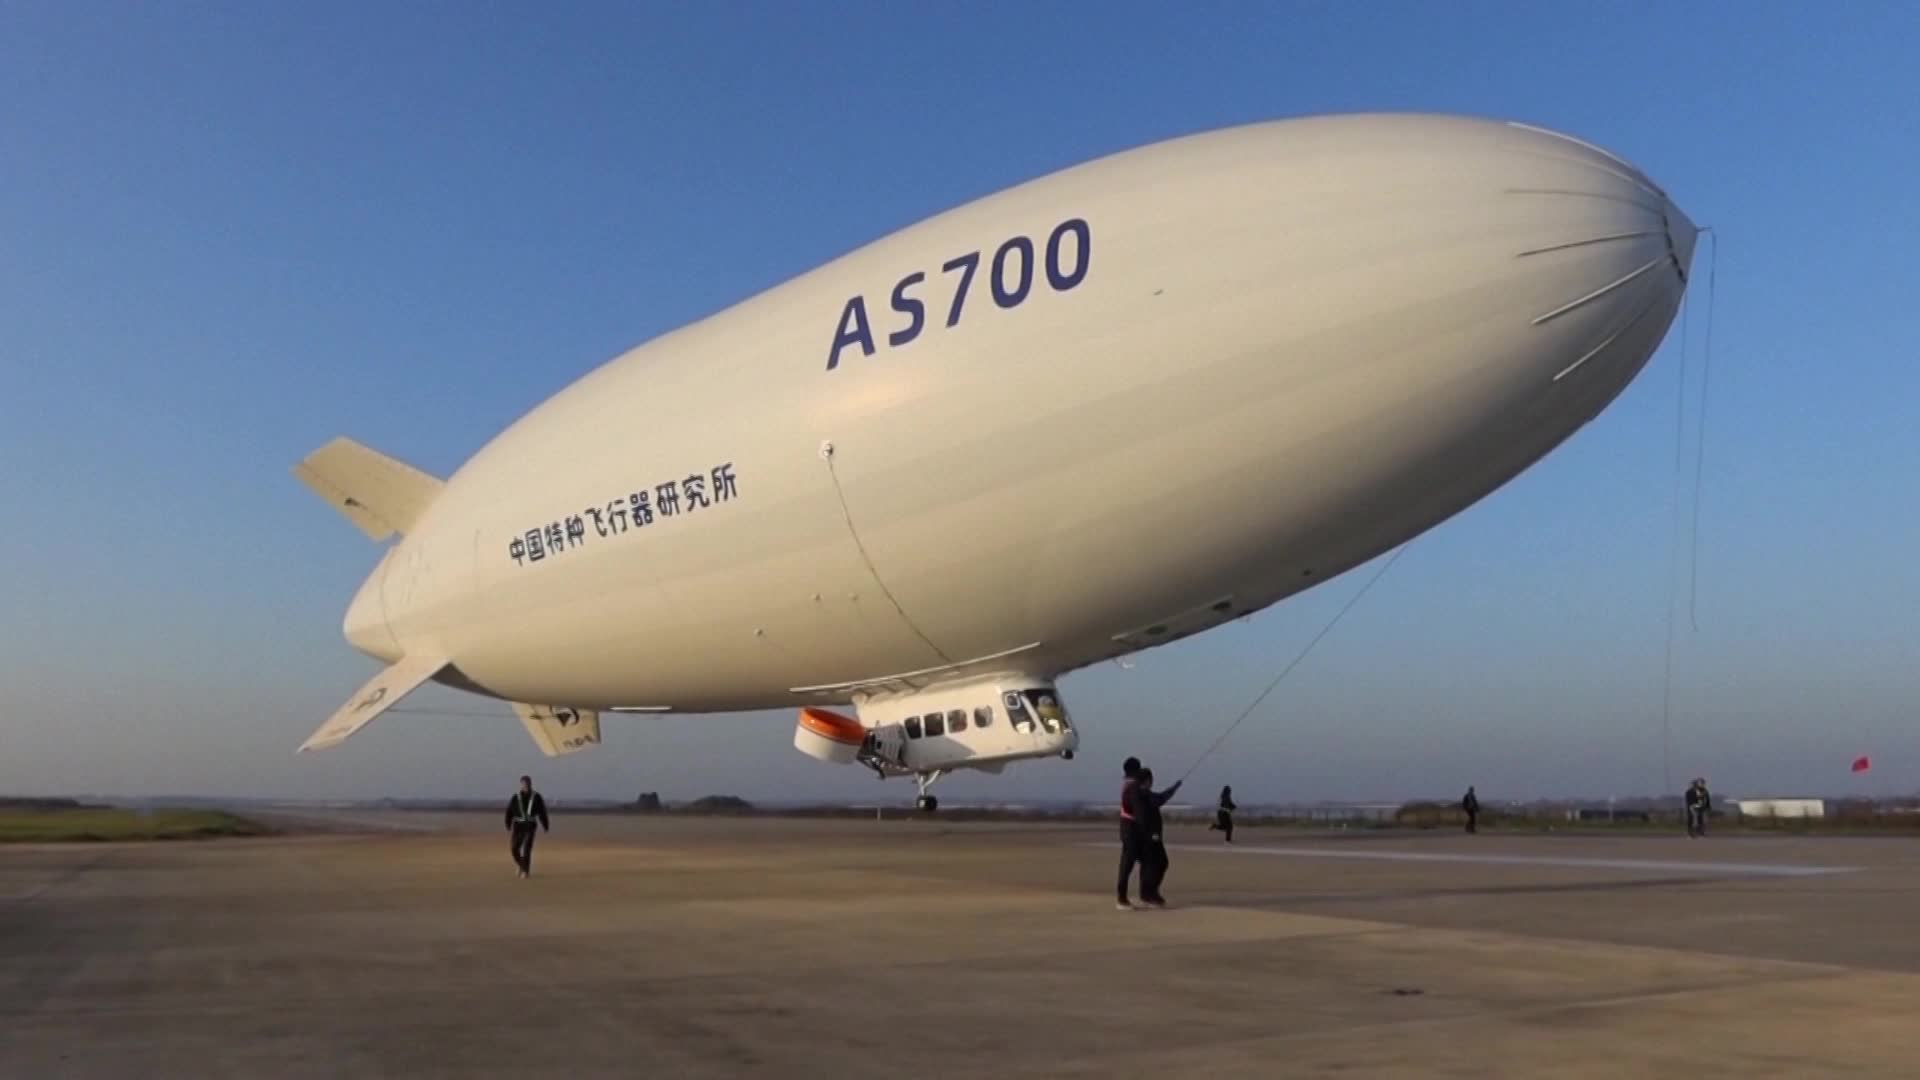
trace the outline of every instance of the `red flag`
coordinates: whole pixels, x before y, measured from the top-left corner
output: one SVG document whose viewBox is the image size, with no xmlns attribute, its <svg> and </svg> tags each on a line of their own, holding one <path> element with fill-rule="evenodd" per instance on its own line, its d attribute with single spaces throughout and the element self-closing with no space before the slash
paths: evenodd
<svg viewBox="0 0 1920 1080">
<path fill-rule="evenodd" d="M 1861 756 L 1852 762 L 1851 772 L 1856 773 L 1867 772 L 1870 768 L 1870 760 L 1868 756 Z"/>
</svg>

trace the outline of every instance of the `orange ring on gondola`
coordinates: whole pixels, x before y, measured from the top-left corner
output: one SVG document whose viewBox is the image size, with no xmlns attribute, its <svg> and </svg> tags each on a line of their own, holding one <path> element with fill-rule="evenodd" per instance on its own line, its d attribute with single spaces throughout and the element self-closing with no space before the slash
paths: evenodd
<svg viewBox="0 0 1920 1080">
<path fill-rule="evenodd" d="M 809 707 L 800 710 L 799 725 L 806 730 L 829 740 L 846 745 L 858 746 L 864 743 L 867 732 L 856 720 L 828 710 Z"/>
</svg>

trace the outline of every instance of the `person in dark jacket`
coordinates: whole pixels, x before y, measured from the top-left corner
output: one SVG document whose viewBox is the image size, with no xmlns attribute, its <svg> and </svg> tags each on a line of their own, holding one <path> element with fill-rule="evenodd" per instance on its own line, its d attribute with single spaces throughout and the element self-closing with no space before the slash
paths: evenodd
<svg viewBox="0 0 1920 1080">
<path fill-rule="evenodd" d="M 1710 798 L 1703 778 L 1695 778 L 1685 793 L 1684 799 L 1686 811 L 1687 833 L 1689 837 L 1705 837 L 1707 828 L 1707 821 L 1710 810 Z"/>
<path fill-rule="evenodd" d="M 1470 834 L 1477 832 L 1477 818 L 1480 808 L 1480 804 L 1474 787 L 1470 786 L 1460 805 L 1466 815 L 1466 832 Z"/>
<path fill-rule="evenodd" d="M 1120 800 L 1120 834 L 1121 848 L 1116 906 L 1120 910 L 1133 910 L 1129 898 L 1130 880 L 1141 853 L 1137 843 L 1136 812 L 1133 798 L 1136 779 L 1142 765 L 1136 757 L 1129 757 L 1123 764 L 1123 783 Z"/>
<path fill-rule="evenodd" d="M 1220 794 L 1215 820 L 1209 827 L 1209 831 L 1222 831 L 1226 842 L 1231 843 L 1233 831 L 1233 811 L 1237 808 L 1232 798 L 1231 786 L 1224 786 Z"/>
<path fill-rule="evenodd" d="M 510 798 L 505 815 L 505 824 L 511 836 L 511 852 L 522 879 L 530 876 L 532 850 L 537 829 L 550 830 L 550 823 L 543 797 L 533 789 L 530 777 L 523 775 L 520 779 L 520 789 Z"/>
<path fill-rule="evenodd" d="M 1182 781 L 1178 781 L 1163 793 L 1152 790 L 1153 774 L 1151 769 L 1142 768 L 1137 776 L 1133 793 L 1136 810 L 1136 823 L 1142 868 L 1140 889 L 1142 902 L 1153 908 L 1164 908 L 1165 901 L 1160 888 L 1170 863 L 1164 842 L 1161 808 L 1180 788 Z"/>
</svg>

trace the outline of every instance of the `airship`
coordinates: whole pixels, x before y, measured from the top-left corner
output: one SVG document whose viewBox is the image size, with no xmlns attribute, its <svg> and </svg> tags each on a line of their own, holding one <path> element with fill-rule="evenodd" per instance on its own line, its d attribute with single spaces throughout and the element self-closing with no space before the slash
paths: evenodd
<svg viewBox="0 0 1920 1080">
<path fill-rule="evenodd" d="M 815 759 L 915 781 L 922 810 L 941 776 L 1075 754 L 1082 734 L 1058 687 L 1063 675 L 1240 620 L 1383 554 L 1477 503 L 1592 421 L 1640 372 L 1670 329 L 1685 290 L 1698 230 L 1661 187 L 1625 159 L 1569 134 L 1499 119 L 1423 114 L 1356 114 L 1282 119 L 1192 134 L 1100 157 L 947 210 L 605 362 L 525 414 L 442 479 L 342 436 L 310 454 L 293 472 L 385 551 L 348 606 L 342 630 L 351 647 L 386 664 L 300 747 L 333 747 L 430 681 L 510 703 L 544 754 L 572 754 L 601 744 L 605 715 L 795 710 L 794 746 Z"/>
</svg>

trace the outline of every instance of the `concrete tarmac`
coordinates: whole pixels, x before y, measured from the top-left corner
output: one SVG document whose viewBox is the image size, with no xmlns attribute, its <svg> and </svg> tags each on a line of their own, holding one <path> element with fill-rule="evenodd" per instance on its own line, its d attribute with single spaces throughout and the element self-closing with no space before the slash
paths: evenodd
<svg viewBox="0 0 1920 1080">
<path fill-rule="evenodd" d="M 516 878 L 497 817 L 406 813 L 326 815 L 327 831 L 265 840 L 0 848 L 0 1077 L 674 1076 L 894 1077 L 1687 1076 L 1914 1075 L 1920 1001 L 1919 840 L 1371 833 L 1241 830 L 1231 848 L 1200 828 L 1175 829 L 1168 911 L 1114 911 L 1114 827 L 598 817 L 557 812 L 528 881 Z"/>
</svg>

